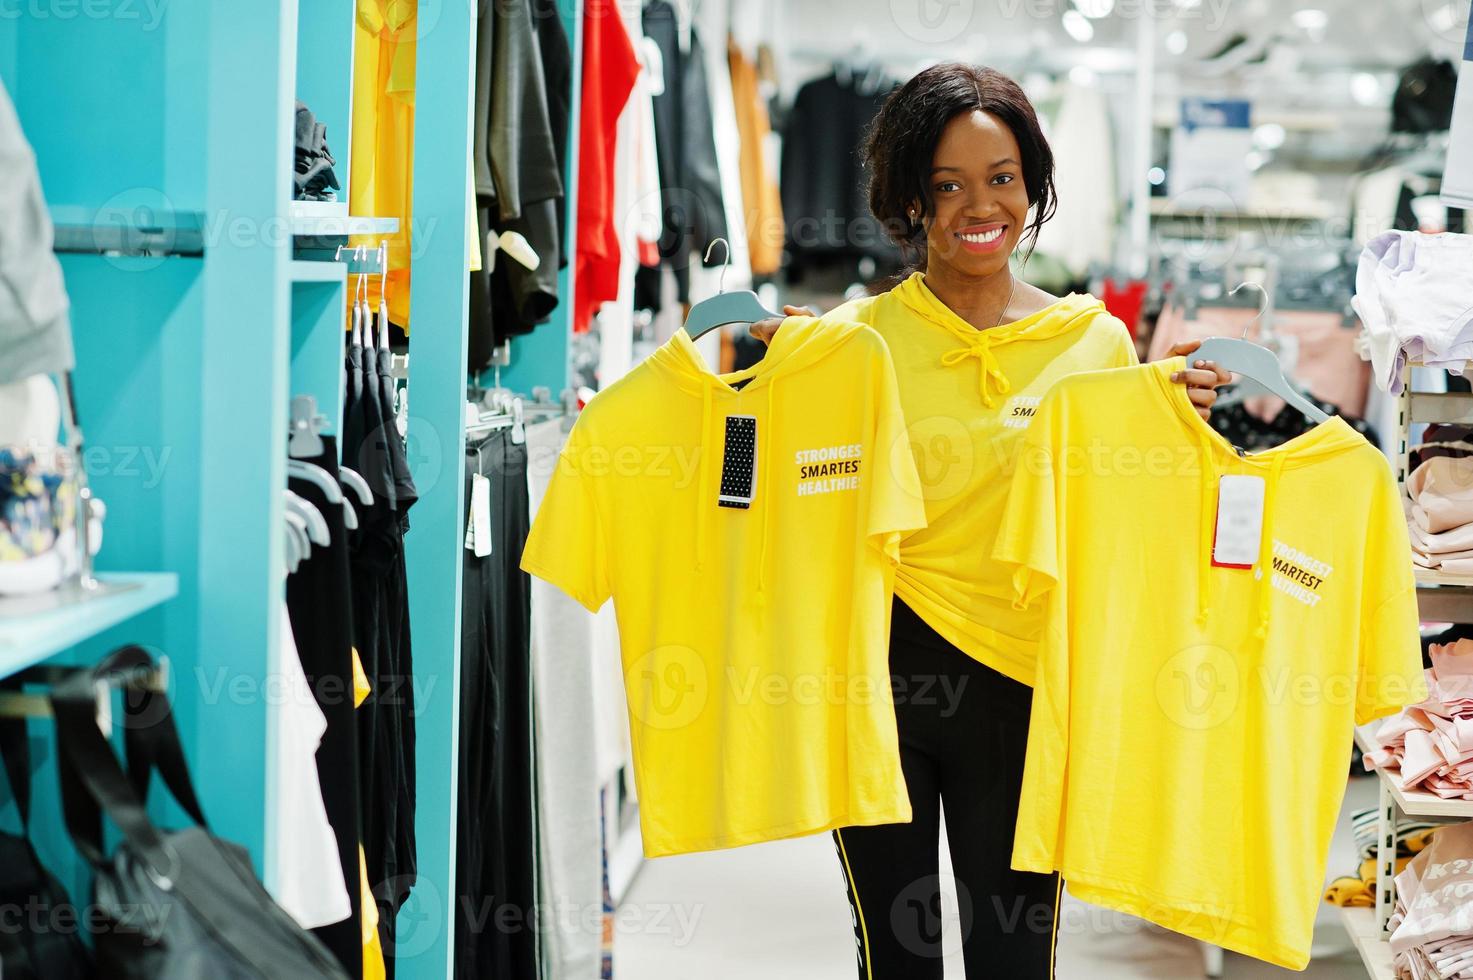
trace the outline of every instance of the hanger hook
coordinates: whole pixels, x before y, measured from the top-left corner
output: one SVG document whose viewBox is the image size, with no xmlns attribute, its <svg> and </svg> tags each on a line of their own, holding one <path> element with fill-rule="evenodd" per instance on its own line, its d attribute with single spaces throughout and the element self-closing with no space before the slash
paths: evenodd
<svg viewBox="0 0 1473 980">
<path fill-rule="evenodd" d="M 379 264 L 380 286 L 380 306 L 386 306 L 386 288 L 387 270 L 388 244 L 387 240 L 382 240 L 378 250 Z"/>
<path fill-rule="evenodd" d="M 724 292 L 724 281 L 725 275 L 730 266 L 731 258 L 731 247 L 729 241 L 721 236 L 711 240 L 705 253 L 703 261 L 709 263 L 713 249 L 719 243 L 725 247 L 725 257 L 718 283 L 718 293 Z"/>
<path fill-rule="evenodd" d="M 1267 290 L 1259 283 L 1245 281 L 1240 283 L 1229 292 L 1229 296 L 1235 295 L 1244 288 L 1256 289 L 1260 295 L 1260 301 L 1257 313 L 1244 327 L 1241 339 L 1247 340 L 1249 330 L 1260 321 L 1267 311 L 1269 300 Z"/>
</svg>

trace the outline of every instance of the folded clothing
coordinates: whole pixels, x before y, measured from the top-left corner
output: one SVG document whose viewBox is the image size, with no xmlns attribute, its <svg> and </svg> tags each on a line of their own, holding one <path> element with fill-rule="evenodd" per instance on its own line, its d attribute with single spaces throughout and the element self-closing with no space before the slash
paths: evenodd
<svg viewBox="0 0 1473 980">
<path fill-rule="evenodd" d="M 1353 305 L 1364 326 L 1376 382 L 1384 390 L 1394 394 L 1402 389 L 1402 368 L 1409 360 L 1462 373 L 1464 362 L 1473 356 L 1473 308 L 1466 299 L 1473 291 L 1473 237 L 1449 233 L 1432 235 L 1419 232 L 1388 231 L 1367 242 L 1358 264 Z"/>
<path fill-rule="evenodd" d="M 1363 755 L 1366 769 L 1397 770 L 1397 781 L 1403 790 L 1418 789 L 1448 799 L 1473 799 L 1473 640 L 1461 639 L 1451 644 L 1433 644 L 1430 649 L 1431 668 L 1424 671 L 1429 694 L 1426 700 L 1382 721 L 1372 736 L 1377 748 Z"/>
<path fill-rule="evenodd" d="M 1441 828 L 1422 851 L 1410 859 L 1395 877 L 1397 896 L 1396 914 L 1391 919 L 1396 925 L 1389 939 L 1397 976 L 1441 980 L 1452 978 L 1473 978 L 1473 904 L 1466 897 L 1473 888 L 1473 823 L 1458 823 Z"/>
</svg>

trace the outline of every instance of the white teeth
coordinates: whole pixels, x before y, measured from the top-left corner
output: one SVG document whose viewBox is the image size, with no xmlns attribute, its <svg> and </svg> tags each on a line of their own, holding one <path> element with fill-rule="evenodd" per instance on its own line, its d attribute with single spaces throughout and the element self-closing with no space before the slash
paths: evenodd
<svg viewBox="0 0 1473 980">
<path fill-rule="evenodd" d="M 998 228 L 987 232 L 979 233 L 961 234 L 960 237 L 965 241 L 972 243 L 989 243 L 995 241 L 1003 234 L 1003 228 Z"/>
</svg>

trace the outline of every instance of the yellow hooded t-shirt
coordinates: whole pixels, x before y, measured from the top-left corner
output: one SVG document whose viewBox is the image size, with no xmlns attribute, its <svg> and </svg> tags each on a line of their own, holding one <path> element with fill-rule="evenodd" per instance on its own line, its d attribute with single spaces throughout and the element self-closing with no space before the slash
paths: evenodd
<svg viewBox="0 0 1473 980">
<path fill-rule="evenodd" d="M 1172 375 L 1184 357 L 1139 366 L 1081 374 L 1059 383 L 1046 398 L 1028 429 L 997 546 L 997 559 L 1014 569 L 1018 600 L 1037 606 L 1048 622 L 1040 652 L 1012 859 L 1016 871 L 1060 872 L 1076 897 L 1296 971 L 1305 967 L 1352 748 L 1351 729 L 1426 698 L 1409 541 L 1397 487 L 1385 457 L 1337 416 L 1263 453 L 1242 454 L 1202 419 Z M 1251 566 L 1213 564 L 1220 481 L 1225 476 L 1262 480 L 1261 534 Z"/>
<path fill-rule="evenodd" d="M 925 522 L 887 345 L 869 328 L 796 317 L 785 320 L 762 362 L 739 373 L 715 375 L 682 330 L 622 379 L 596 395 L 580 415 L 561 454 L 522 553 L 521 568 L 552 583 L 592 611 L 613 597 L 623 663 L 644 849 L 648 857 L 723 848 L 859 825 L 909 822 L 912 813 L 902 773 L 888 665 L 888 644 L 894 564 L 901 535 Z M 756 470 L 750 507 L 722 506 L 718 497 L 732 488 L 739 458 L 743 475 Z M 756 421 L 730 437 L 731 418 Z"/>
<path fill-rule="evenodd" d="M 845 303 L 823 319 L 868 324 L 886 339 L 895 367 L 910 441 L 924 494 L 927 526 L 902 539 L 895 593 L 942 637 L 972 657 L 1015 680 L 1031 685 L 1043 617 L 1038 609 L 1014 609 L 1009 571 L 991 558 L 996 532 L 1005 505 L 1018 442 L 1042 396 L 1061 378 L 1077 372 L 1136 364 L 1136 352 L 1126 327 L 1091 296 L 1071 294 L 1024 319 L 979 331 L 933 295 L 919 271 L 886 293 Z"/>
</svg>

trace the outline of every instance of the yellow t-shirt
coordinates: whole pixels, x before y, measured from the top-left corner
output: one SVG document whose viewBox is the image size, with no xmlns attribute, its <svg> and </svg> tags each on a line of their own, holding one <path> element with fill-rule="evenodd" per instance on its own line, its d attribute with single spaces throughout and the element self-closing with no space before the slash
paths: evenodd
<svg viewBox="0 0 1473 980">
<path fill-rule="evenodd" d="M 927 527 L 903 539 L 895 593 L 942 637 L 975 659 L 1022 683 L 1031 684 L 1042 619 L 1038 610 L 1014 610 L 1008 573 L 991 559 L 996 528 L 1003 512 L 1018 441 L 1042 395 L 1058 380 L 1076 372 L 1135 364 L 1136 354 L 1126 327 L 1092 297 L 1072 294 L 1022 320 L 979 331 L 940 302 L 917 272 L 887 293 L 850 302 L 827 315 L 835 320 L 868 323 L 886 339 L 894 361 L 910 440 L 924 490 Z"/>
<path fill-rule="evenodd" d="M 612 595 L 619 632 L 645 852 L 649 857 L 722 848 L 858 825 L 909 822 L 911 813 L 900 764 L 888 669 L 888 633 L 894 562 L 900 534 L 925 523 L 919 487 L 906 442 L 893 368 L 882 338 L 866 327 L 790 317 L 759 365 L 730 375 L 711 374 L 683 330 L 584 408 L 561 455 L 521 557 L 521 568 L 556 585 L 592 611 Z M 755 459 L 751 507 L 718 506 L 718 494 L 737 495 Z M 726 436 L 731 416 L 755 417 L 755 445 L 744 432 Z"/>
<path fill-rule="evenodd" d="M 1353 726 L 1425 698 L 1409 541 L 1396 486 L 1385 458 L 1337 416 L 1264 453 L 1241 455 L 1197 414 L 1183 388 L 1168 379 L 1183 357 L 1141 366 L 1081 374 L 1059 383 L 1041 404 L 1026 435 L 995 557 L 1014 566 L 1018 597 L 1042 607 L 1048 622 L 1039 656 L 1012 868 L 1034 872 L 1059 871 L 1077 897 L 1288 968 L 1305 967 L 1332 834 L 1346 784 Z M 1261 479 L 1263 526 L 1255 561 L 1250 531 L 1241 568 L 1213 565 L 1220 477 L 1230 475 Z"/>
</svg>

